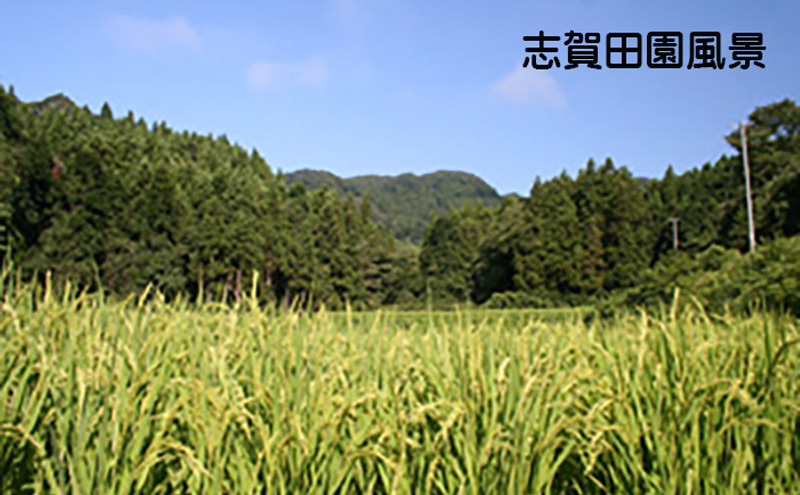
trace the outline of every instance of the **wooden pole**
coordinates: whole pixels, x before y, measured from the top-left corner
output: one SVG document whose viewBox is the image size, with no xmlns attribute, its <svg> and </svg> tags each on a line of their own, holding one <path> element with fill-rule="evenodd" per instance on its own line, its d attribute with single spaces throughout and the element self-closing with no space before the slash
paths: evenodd
<svg viewBox="0 0 800 495">
<path fill-rule="evenodd" d="M 756 246 L 754 220 L 752 200 L 751 184 L 750 175 L 747 142 L 746 127 L 748 124 L 744 121 L 740 127 L 742 142 L 742 149 L 746 191 L 746 199 L 748 223 L 748 232 L 750 251 L 754 253 Z"/>
</svg>

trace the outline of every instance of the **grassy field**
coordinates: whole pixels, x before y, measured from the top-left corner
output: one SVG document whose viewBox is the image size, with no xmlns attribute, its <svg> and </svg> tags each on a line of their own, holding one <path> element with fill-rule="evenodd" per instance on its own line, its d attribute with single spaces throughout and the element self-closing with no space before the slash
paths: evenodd
<svg viewBox="0 0 800 495">
<path fill-rule="evenodd" d="M 800 335 L 795 320 L 769 316 L 711 318 L 698 310 L 667 311 L 659 316 L 638 315 L 585 323 L 584 314 L 513 312 L 284 314 L 246 303 L 236 308 L 130 301 L 110 303 L 92 297 L 39 295 L 5 289 L 0 314 L 0 493 L 109 494 L 533 494 L 546 493 L 763 494 L 800 493 Z"/>
</svg>

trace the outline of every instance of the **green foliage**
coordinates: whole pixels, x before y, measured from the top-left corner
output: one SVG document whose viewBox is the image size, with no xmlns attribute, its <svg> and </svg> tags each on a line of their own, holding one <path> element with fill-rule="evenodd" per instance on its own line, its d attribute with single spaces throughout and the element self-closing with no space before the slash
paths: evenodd
<svg viewBox="0 0 800 495">
<path fill-rule="evenodd" d="M 603 289 L 610 290 L 632 286 L 636 283 L 639 275 L 649 265 L 653 243 L 651 213 L 645 200 L 643 188 L 624 167 L 617 169 L 608 158 L 599 169 L 589 166 L 580 172 L 575 182 L 576 186 L 575 202 L 584 226 L 583 241 L 584 271 Z"/>
<path fill-rule="evenodd" d="M 473 289 L 472 299 L 478 303 L 483 303 L 492 297 L 496 293 L 505 293 L 513 290 L 517 266 L 515 262 L 515 253 L 518 249 L 518 239 L 525 224 L 523 219 L 526 214 L 523 201 L 516 197 L 505 197 L 500 207 L 493 214 L 485 227 L 485 235 L 478 249 L 478 257 L 472 269 Z"/>
<path fill-rule="evenodd" d="M 644 187 L 624 167 L 616 169 L 610 159 L 597 170 L 592 160 L 575 181 L 565 174 L 547 182 L 535 181 L 529 198 L 505 200 L 501 208 L 483 215 L 479 231 L 482 235 L 466 236 L 458 231 L 464 215 L 460 211 L 434 221 L 420 253 L 423 268 L 433 260 L 439 260 L 439 268 L 431 272 L 430 276 L 454 289 L 449 290 L 450 295 L 462 301 L 469 295 L 479 304 L 491 300 L 494 294 L 500 294 L 489 304 L 501 307 L 528 305 L 539 307 L 560 304 L 582 304 L 599 293 L 634 286 L 650 262 L 655 239 L 651 212 L 648 208 Z"/>
<path fill-rule="evenodd" d="M 770 240 L 797 236 L 800 231 L 800 109 L 788 100 L 754 110 L 747 131 L 750 138 L 749 153 L 752 171 L 757 235 L 761 244 L 768 243 L 762 255 L 745 257 L 740 264 L 731 260 L 728 267 L 709 266 L 709 260 L 727 249 L 747 249 L 747 229 L 741 157 L 723 157 L 714 165 L 709 164 L 677 176 L 670 166 L 661 180 L 637 180 L 624 167 L 616 168 L 609 158 L 598 168 L 592 159 L 574 180 L 565 174 L 542 183 L 537 177 L 529 198 L 506 198 L 483 225 L 487 234 L 480 238 L 476 260 L 472 244 L 475 239 L 444 234 L 459 222 L 455 213 L 433 225 L 450 241 L 442 245 L 423 244 L 421 258 L 452 259 L 436 276 L 444 283 L 459 289 L 450 292 L 462 301 L 470 278 L 472 301 L 494 307 L 542 307 L 561 304 L 583 304 L 594 299 L 608 309 L 620 304 L 630 306 L 670 301 L 677 286 L 705 301 L 709 308 L 722 311 L 726 304 L 741 311 L 759 299 L 772 306 L 795 307 L 786 287 L 791 285 L 795 254 L 786 252 L 786 268 L 761 256 L 770 256 L 781 244 L 769 244 Z M 739 132 L 727 137 L 732 146 L 741 148 Z M 677 254 L 671 220 L 678 219 Z M 463 274 L 469 264 L 471 276 Z"/>
<path fill-rule="evenodd" d="M 748 247 L 741 132 L 735 131 L 725 138 L 739 152 L 739 156 L 723 157 L 713 165 L 708 164 L 677 177 L 669 171 L 663 180 L 649 185 L 650 194 L 660 218 L 666 223 L 666 218 L 674 216 L 680 218 L 680 243 L 683 249 L 695 254 L 715 243 L 742 250 Z M 750 116 L 747 128 L 749 162 L 751 173 L 755 220 L 757 239 L 764 240 L 800 234 L 800 205 L 796 192 L 800 183 L 800 110 L 792 100 L 785 100 L 777 103 L 757 108 Z M 672 242 L 671 235 L 665 225 L 660 234 L 656 257 L 662 256 L 671 250 Z"/>
<path fill-rule="evenodd" d="M 714 246 L 695 257 L 683 254 L 666 258 L 647 271 L 641 284 L 606 303 L 606 312 L 613 311 L 613 306 L 642 306 L 652 308 L 669 304 L 672 300 L 677 289 L 686 296 L 693 297 L 710 310 L 720 313 L 731 310 L 740 312 L 762 307 L 778 311 L 786 311 L 800 317 L 800 237 L 775 240 L 759 247 L 755 253 L 742 254 L 737 251 Z"/>
<path fill-rule="evenodd" d="M 699 281 L 698 288 L 700 295 L 705 298 L 710 306 L 719 307 L 729 303 L 734 310 L 752 309 L 761 306 L 774 310 L 790 312 L 800 317 L 800 236 L 788 239 L 782 239 L 760 246 L 755 253 L 738 256 L 732 256 L 715 271 L 710 271 Z"/>
<path fill-rule="evenodd" d="M 466 204 L 461 209 L 452 211 L 449 215 L 431 220 L 419 255 L 421 272 L 426 282 L 427 297 L 448 303 L 467 301 L 474 291 L 473 267 L 478 260 L 479 248 L 485 238 L 486 228 L 491 218 L 491 212 L 480 204 Z"/>
<path fill-rule="evenodd" d="M 288 188 L 257 153 L 248 153 L 226 139 L 172 132 L 163 122 L 148 126 L 131 114 L 117 120 L 106 103 L 98 116 L 59 95 L 38 103 L 22 104 L 13 96 L 0 90 L 0 242 L 27 277 L 51 272 L 54 280 L 125 297 L 153 285 L 168 298 L 187 297 L 237 300 L 242 297 L 243 281 L 258 271 L 261 295 L 264 301 L 287 302 L 298 299 L 307 304 L 341 307 L 347 302 L 366 307 L 381 305 L 387 297 L 381 280 L 393 259 L 394 243 L 391 235 L 362 213 L 352 199 L 344 199 L 332 191 L 312 194 Z"/>
<path fill-rule="evenodd" d="M 554 302 L 554 298 L 560 299 L 559 295 L 544 291 L 530 292 L 519 291 L 515 292 L 495 292 L 481 307 L 488 309 L 505 309 L 528 308 L 549 308 L 559 306 Z"/>
<path fill-rule="evenodd" d="M 337 308 L 448 306 L 478 303 L 496 307 L 540 307 L 587 304 L 594 301 L 631 306 L 669 301 L 678 286 L 720 311 L 726 304 L 740 311 L 757 300 L 796 311 L 790 292 L 794 252 L 773 241 L 800 235 L 800 110 L 790 99 L 754 110 L 747 127 L 758 240 L 766 249 L 737 263 L 732 252 L 725 268 L 706 265 L 713 253 L 748 248 L 741 156 L 727 157 L 677 176 L 670 167 L 661 180 L 638 179 L 608 159 L 599 167 L 592 160 L 573 178 L 565 174 L 546 181 L 536 180 L 528 198 L 510 196 L 500 199 L 492 188 L 470 174 L 442 172 L 420 176 L 338 178 L 331 174 L 309 171 L 274 175 L 260 154 L 243 150 L 225 138 L 173 132 L 164 122 L 148 124 L 131 113 L 116 119 L 107 103 L 97 115 L 60 95 L 26 105 L 0 86 L 0 256 L 22 269 L 23 278 L 42 277 L 49 271 L 55 281 L 124 297 L 152 285 L 169 299 L 186 296 L 194 300 L 240 300 L 250 275 L 259 272 L 258 287 L 262 303 Z M 678 254 L 673 251 L 672 218 L 678 218 Z M 741 147 L 739 132 L 726 138 L 738 151 Z M 786 251 L 786 268 L 769 256 Z"/>
<path fill-rule="evenodd" d="M 800 335 L 795 321 L 763 314 L 715 319 L 693 309 L 585 323 L 575 314 L 511 311 L 306 314 L 262 309 L 252 292 L 234 307 L 212 304 L 165 303 L 160 296 L 105 303 L 99 296 L 25 286 L 0 278 L 0 493 L 119 494 L 419 494 L 423 495 L 556 493 L 605 495 L 703 493 L 708 495 L 794 493 L 800 482 L 798 411 L 800 392 Z"/>
<path fill-rule="evenodd" d="M 574 233 L 577 228 L 577 213 L 567 188 L 571 186 L 571 181 L 565 174 L 556 180 L 543 184 L 537 179 L 531 191 L 530 199 L 526 203 L 524 220 L 525 226 L 516 237 L 514 286 L 525 292 L 531 292 L 541 288 L 547 291 L 558 290 L 560 285 L 566 289 L 570 282 L 569 266 L 575 258 L 575 240 Z"/>
<path fill-rule="evenodd" d="M 500 202 L 500 197 L 494 189 L 479 178 L 467 173 L 443 171 L 417 176 L 410 174 L 404 174 L 394 177 L 370 175 L 343 179 L 324 171 L 303 170 L 287 174 L 286 178 L 289 183 L 299 183 L 309 190 L 315 190 L 324 187 L 332 188 L 344 194 L 351 194 L 360 200 L 369 199 L 372 206 L 372 219 L 385 227 L 400 240 L 421 244 L 424 239 L 427 224 L 431 216 L 442 216 L 469 203 L 480 202 L 487 207 L 497 207 Z"/>
</svg>

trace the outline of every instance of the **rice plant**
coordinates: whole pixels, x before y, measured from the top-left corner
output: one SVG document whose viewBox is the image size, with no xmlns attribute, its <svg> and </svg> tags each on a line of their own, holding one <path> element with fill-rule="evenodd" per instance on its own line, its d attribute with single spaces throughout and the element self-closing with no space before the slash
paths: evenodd
<svg viewBox="0 0 800 495">
<path fill-rule="evenodd" d="M 458 312 L 447 315 L 288 313 L 259 307 L 252 298 L 235 307 L 162 302 L 157 296 L 114 302 L 66 290 L 60 295 L 7 281 L 0 311 L 0 493 L 19 494 L 561 494 L 769 494 L 800 493 L 800 339 L 796 320 L 772 315 L 710 317 L 697 307 L 586 323 L 580 315 L 554 320 L 530 315 L 505 319 L 502 313 Z"/>
</svg>

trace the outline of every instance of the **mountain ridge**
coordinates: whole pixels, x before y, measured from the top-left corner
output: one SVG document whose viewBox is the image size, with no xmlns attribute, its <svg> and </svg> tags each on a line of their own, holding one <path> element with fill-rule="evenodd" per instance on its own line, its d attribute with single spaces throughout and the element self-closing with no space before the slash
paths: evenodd
<svg viewBox="0 0 800 495">
<path fill-rule="evenodd" d="M 440 170 L 419 175 L 410 172 L 394 175 L 369 174 L 343 178 L 324 170 L 302 169 L 284 174 L 287 184 L 301 184 L 306 190 L 315 190 L 325 186 L 332 188 L 343 194 L 351 194 L 357 199 L 368 198 L 372 206 L 373 218 L 387 228 L 399 239 L 418 244 L 422 241 L 430 215 L 444 215 L 454 208 L 458 208 L 467 203 L 481 201 L 487 208 L 500 205 L 501 196 L 496 190 L 477 175 L 462 171 Z"/>
</svg>

